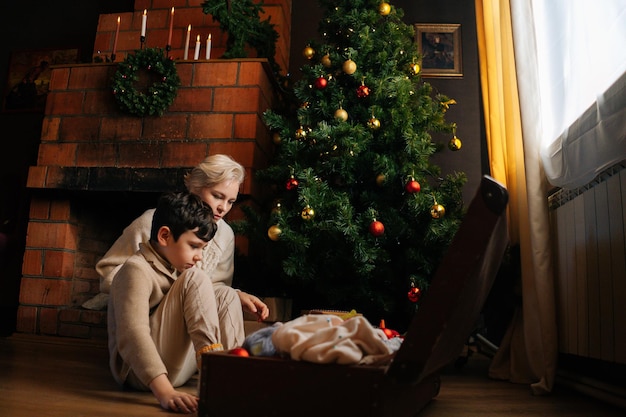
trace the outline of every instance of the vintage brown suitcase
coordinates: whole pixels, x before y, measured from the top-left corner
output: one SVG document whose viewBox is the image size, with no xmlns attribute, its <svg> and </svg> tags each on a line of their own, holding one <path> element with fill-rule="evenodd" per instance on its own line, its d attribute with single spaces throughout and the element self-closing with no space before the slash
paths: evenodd
<svg viewBox="0 0 626 417">
<path fill-rule="evenodd" d="M 221 353 L 204 354 L 202 358 L 199 392 L 199 417 L 230 417 L 245 416 L 266 417 L 401 416 L 414 416 L 439 393 L 439 373 L 442 368 L 457 359 L 475 326 L 508 244 L 506 217 L 508 194 L 505 188 L 490 177 L 484 176 L 477 192 L 458 231 L 438 268 L 432 283 L 412 321 L 401 346 L 388 366 L 332 365 L 265 357 L 243 357 Z"/>
</svg>

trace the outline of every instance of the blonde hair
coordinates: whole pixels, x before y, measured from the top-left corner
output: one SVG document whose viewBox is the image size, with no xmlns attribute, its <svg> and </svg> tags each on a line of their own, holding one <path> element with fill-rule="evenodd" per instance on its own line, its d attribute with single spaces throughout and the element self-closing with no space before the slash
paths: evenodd
<svg viewBox="0 0 626 417">
<path fill-rule="evenodd" d="M 202 189 L 208 187 L 212 187 L 225 181 L 236 181 L 241 185 L 245 178 L 245 170 L 242 165 L 237 162 L 230 156 L 221 154 L 215 154 L 209 156 L 184 176 L 184 183 L 190 193 L 199 194 Z"/>
</svg>

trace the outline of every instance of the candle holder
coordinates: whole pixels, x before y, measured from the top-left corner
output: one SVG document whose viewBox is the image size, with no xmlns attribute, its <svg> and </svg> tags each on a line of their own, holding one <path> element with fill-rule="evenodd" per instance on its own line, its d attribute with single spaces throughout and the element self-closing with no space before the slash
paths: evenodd
<svg viewBox="0 0 626 417">
<path fill-rule="evenodd" d="M 140 49 L 143 49 L 144 47 L 145 42 L 146 38 L 145 36 L 140 36 Z"/>
</svg>

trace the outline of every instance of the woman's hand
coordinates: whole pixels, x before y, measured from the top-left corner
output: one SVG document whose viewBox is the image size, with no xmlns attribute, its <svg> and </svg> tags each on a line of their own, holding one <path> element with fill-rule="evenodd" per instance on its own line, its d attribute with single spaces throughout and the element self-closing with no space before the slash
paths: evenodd
<svg viewBox="0 0 626 417">
<path fill-rule="evenodd" d="M 251 313 L 256 314 L 258 321 L 262 321 L 266 319 L 269 315 L 269 309 L 267 305 L 257 297 L 242 291 L 238 291 L 238 293 L 241 303 L 243 309 Z"/>
</svg>

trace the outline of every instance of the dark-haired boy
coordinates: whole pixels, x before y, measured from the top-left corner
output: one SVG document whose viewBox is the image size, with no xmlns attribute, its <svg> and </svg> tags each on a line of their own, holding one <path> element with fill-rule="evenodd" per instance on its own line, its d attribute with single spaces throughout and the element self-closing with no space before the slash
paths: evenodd
<svg viewBox="0 0 626 417">
<path fill-rule="evenodd" d="M 186 383 L 197 370 L 197 360 L 203 352 L 221 350 L 219 321 L 212 281 L 196 264 L 202 257 L 202 250 L 213 237 L 217 229 L 211 208 L 196 195 L 186 192 L 177 194 L 169 193 L 161 196 L 154 214 L 150 239 L 140 245 L 140 249 L 124 263 L 112 283 L 108 308 L 108 326 L 110 367 L 116 381 L 124 386 L 142 390 L 151 390 L 163 408 L 182 413 L 191 413 L 197 410 L 198 397 L 175 389 Z"/>
</svg>

